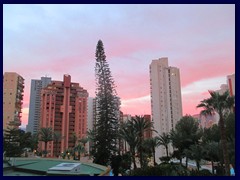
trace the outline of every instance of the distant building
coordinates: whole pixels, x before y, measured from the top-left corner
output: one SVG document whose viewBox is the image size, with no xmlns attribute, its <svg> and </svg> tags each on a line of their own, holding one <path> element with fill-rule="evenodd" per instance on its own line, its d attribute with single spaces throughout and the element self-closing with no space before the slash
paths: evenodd
<svg viewBox="0 0 240 180">
<path fill-rule="evenodd" d="M 125 122 L 131 120 L 131 115 L 129 114 L 123 114 L 123 122 Z"/>
<path fill-rule="evenodd" d="M 123 114 L 122 123 L 124 123 L 131 120 L 132 116 L 129 114 Z M 125 153 L 129 151 L 130 149 L 130 148 L 127 142 L 123 140 L 123 153 Z"/>
<path fill-rule="evenodd" d="M 56 150 L 60 150 L 57 154 L 75 146 L 75 142 L 73 140 L 73 133 L 76 133 L 78 139 L 82 138 L 86 136 L 87 128 L 87 105 L 88 93 L 86 90 L 79 86 L 79 83 L 71 83 L 71 75 L 64 75 L 64 81 L 53 81 L 46 87 L 42 89 L 41 94 L 41 114 L 40 127 L 51 127 L 56 132 L 60 132 L 63 138 L 60 143 L 56 145 L 53 141 L 49 142 L 47 148 L 49 155 L 52 156 L 56 154 Z M 42 151 L 44 148 L 44 143 L 39 144 Z"/>
<path fill-rule="evenodd" d="M 200 127 L 205 128 L 209 128 L 213 126 L 211 125 L 218 124 L 219 119 L 219 115 L 216 111 L 213 115 L 208 115 L 206 116 L 197 114 L 193 116 L 198 119 Z M 236 95 L 235 94 L 235 74 L 231 75 L 228 75 L 226 79 L 227 83 L 228 84 L 222 84 L 219 89 L 214 92 L 218 92 L 221 95 L 227 91 L 229 91 L 230 96 Z"/>
<path fill-rule="evenodd" d="M 119 150 L 119 154 L 123 154 L 124 152 L 124 139 L 123 141 L 120 137 L 119 139 L 118 146 Z M 120 126 L 123 122 L 123 112 L 122 111 L 118 111 L 121 112 L 119 114 L 119 116 Z"/>
<path fill-rule="evenodd" d="M 231 74 L 233 75 L 228 75 L 227 78 L 227 82 L 229 90 L 230 96 L 235 96 L 235 74 Z"/>
<path fill-rule="evenodd" d="M 147 129 L 144 134 L 144 139 L 147 139 L 152 138 L 152 133 L 151 129 Z M 151 115 L 144 115 L 144 119 L 147 121 L 151 122 Z"/>
<path fill-rule="evenodd" d="M 5 72 L 3 76 L 3 129 L 5 129 L 9 126 L 11 126 L 17 128 L 21 125 L 22 109 L 23 100 L 24 86 L 24 81 L 23 77 L 18 74 L 14 72 Z"/>
<path fill-rule="evenodd" d="M 89 97 L 88 100 L 88 110 L 87 131 L 90 131 L 95 130 L 96 122 L 96 99 L 92 97 Z M 89 153 L 92 149 L 93 143 L 90 141 L 88 141 L 86 145 L 86 149 Z"/>
<path fill-rule="evenodd" d="M 198 121 L 199 124 L 199 127 L 204 128 L 209 128 L 213 126 L 214 124 L 218 124 L 219 116 L 217 113 L 212 114 L 214 115 L 206 115 L 206 116 L 198 114 L 192 116 Z"/>
<path fill-rule="evenodd" d="M 222 84 L 220 87 L 220 89 L 215 91 L 216 92 L 217 92 L 222 95 L 222 94 L 228 90 L 229 90 L 229 88 L 227 84 Z"/>
<path fill-rule="evenodd" d="M 41 92 L 42 88 L 44 88 L 49 84 L 51 83 L 51 78 L 49 77 L 41 77 L 41 80 L 31 80 L 31 86 L 30 99 L 29 112 L 28 121 L 28 125 L 26 126 L 26 130 L 27 132 L 31 132 L 32 134 L 36 134 L 39 130 L 39 126 L 41 110 Z"/>
<path fill-rule="evenodd" d="M 235 96 L 235 74 L 231 74 L 233 75 L 229 75 L 225 78 L 227 79 L 226 82 L 227 82 L 226 84 L 222 84 L 220 87 L 220 89 L 215 91 L 215 92 L 219 92 L 219 94 L 222 94 L 228 90 L 230 95 L 231 96 Z"/>
<path fill-rule="evenodd" d="M 180 73 L 178 68 L 168 66 L 168 58 L 161 58 L 156 60 L 152 60 L 152 62 L 150 65 L 150 81 L 151 101 L 152 117 L 154 124 L 154 128 L 158 133 L 158 134 L 154 132 L 154 136 L 160 135 L 165 132 L 166 133 L 170 132 L 175 126 L 182 116 L 182 105 L 181 92 Z M 156 158 L 157 160 L 161 157 L 166 155 L 164 148 L 161 146 L 156 149 Z"/>
<path fill-rule="evenodd" d="M 95 100 L 95 98 L 91 97 L 88 97 L 88 117 L 87 130 L 93 130 L 93 128 L 95 125 L 96 120 L 95 117 L 96 112 L 96 108 L 95 103 L 96 105 Z"/>
<path fill-rule="evenodd" d="M 215 92 L 219 92 L 219 94 L 222 94 L 228 90 L 229 91 L 229 95 L 231 96 L 235 96 L 235 74 L 231 74 L 233 75 L 228 75 L 226 79 L 227 79 L 227 84 L 222 84 L 220 87 L 220 89 L 215 91 Z M 233 110 L 235 113 L 235 106 L 234 104 Z"/>
</svg>

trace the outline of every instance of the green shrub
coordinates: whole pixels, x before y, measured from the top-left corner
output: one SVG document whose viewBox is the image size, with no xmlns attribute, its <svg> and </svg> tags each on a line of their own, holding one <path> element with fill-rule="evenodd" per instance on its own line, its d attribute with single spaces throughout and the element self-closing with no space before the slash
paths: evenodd
<svg viewBox="0 0 240 180">
<path fill-rule="evenodd" d="M 143 169 L 139 168 L 130 172 L 130 175 L 133 176 L 186 176 L 190 174 L 186 168 L 178 164 L 170 163 L 163 163 L 154 167 L 147 167 Z"/>
<path fill-rule="evenodd" d="M 204 169 L 199 171 L 195 170 L 191 170 L 190 175 L 191 176 L 212 176 L 213 174 L 208 170 Z"/>
</svg>

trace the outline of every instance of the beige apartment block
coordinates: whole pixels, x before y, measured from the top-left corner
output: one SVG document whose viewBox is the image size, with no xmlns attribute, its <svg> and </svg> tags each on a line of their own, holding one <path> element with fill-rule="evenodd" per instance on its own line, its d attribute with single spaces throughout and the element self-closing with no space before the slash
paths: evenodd
<svg viewBox="0 0 240 180">
<path fill-rule="evenodd" d="M 18 128 L 21 124 L 22 109 L 23 99 L 24 85 L 24 81 L 23 77 L 18 74 L 14 72 L 5 72 L 3 76 L 3 129 L 5 129 L 9 126 L 12 126 Z"/>
<path fill-rule="evenodd" d="M 162 135 L 163 132 L 167 133 L 171 131 L 175 126 L 182 116 L 182 103 L 181 92 L 180 73 L 178 68 L 174 67 L 170 67 L 168 64 L 168 58 L 164 57 L 156 60 L 152 60 L 152 62 L 150 65 L 150 80 L 151 102 L 152 118 L 154 123 L 154 127 L 157 133 L 153 132 L 153 136 Z M 165 149 L 160 145 L 156 150 L 156 161 L 159 161 L 159 157 L 166 156 Z M 170 151 L 172 151 L 172 147 L 169 147 Z"/>
</svg>

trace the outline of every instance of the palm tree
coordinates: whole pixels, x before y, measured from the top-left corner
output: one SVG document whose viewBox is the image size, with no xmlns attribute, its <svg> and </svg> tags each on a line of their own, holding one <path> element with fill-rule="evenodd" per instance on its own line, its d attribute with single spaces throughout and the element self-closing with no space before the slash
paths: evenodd
<svg viewBox="0 0 240 180">
<path fill-rule="evenodd" d="M 59 142 L 61 141 L 62 137 L 61 133 L 57 131 L 58 132 L 54 132 L 53 135 L 53 140 L 55 144 L 56 149 L 55 156 L 58 157 L 59 156 L 58 152 L 59 154 Z"/>
<path fill-rule="evenodd" d="M 159 143 L 158 141 L 159 145 L 161 145 L 165 147 L 166 151 L 167 157 L 169 157 L 168 150 L 168 145 L 170 142 L 170 135 L 167 133 L 163 132 L 162 135 L 160 135 L 157 137 L 159 141 Z"/>
<path fill-rule="evenodd" d="M 86 148 L 86 143 L 88 142 L 88 138 L 84 137 L 79 140 L 79 142 L 83 144 L 84 148 Z M 85 156 L 85 155 L 84 154 L 84 156 Z"/>
<path fill-rule="evenodd" d="M 213 141 L 219 143 L 220 141 L 220 133 L 219 126 L 216 124 L 214 124 L 214 125 L 208 128 L 204 128 L 203 132 L 203 136 L 202 139 L 203 143 L 211 142 Z"/>
<path fill-rule="evenodd" d="M 211 97 L 207 99 L 202 100 L 200 104 L 196 106 L 198 107 L 196 108 L 203 108 L 203 110 L 201 112 L 202 115 L 211 115 L 215 113 L 216 111 L 219 115 L 219 125 L 220 129 L 221 141 L 225 166 L 226 175 L 230 176 L 230 170 L 229 159 L 227 143 L 226 132 L 224 119 L 231 111 L 234 105 L 234 100 L 235 98 L 230 96 L 228 91 L 224 92 L 221 96 L 218 92 L 210 91 L 209 92 Z"/>
<path fill-rule="evenodd" d="M 130 151 L 134 167 L 135 170 L 137 168 L 136 164 L 135 155 L 135 150 L 137 146 L 138 142 L 138 139 L 136 135 L 137 133 L 136 129 L 135 129 L 132 121 L 126 121 L 128 122 L 124 122 L 121 126 L 121 127 L 119 131 L 119 136 L 125 140 L 128 144 L 130 148 Z"/>
<path fill-rule="evenodd" d="M 73 142 L 73 144 L 72 148 L 74 149 L 77 141 L 78 139 L 78 138 L 75 132 L 73 132 L 71 138 Z M 75 160 L 76 159 L 75 152 L 74 150 L 73 152 L 73 159 Z"/>
<path fill-rule="evenodd" d="M 72 135 L 72 137 L 71 137 L 74 145 L 72 146 L 75 147 L 76 143 L 78 139 L 78 138 L 75 132 L 73 132 Z"/>
<path fill-rule="evenodd" d="M 81 142 L 85 148 L 86 143 L 88 142 L 88 138 L 84 137 L 80 139 L 79 142 Z"/>
<path fill-rule="evenodd" d="M 175 127 L 175 138 L 174 142 L 178 147 L 178 149 L 181 155 L 184 155 L 183 151 L 186 149 L 189 149 L 191 145 L 198 144 L 200 139 L 202 136 L 202 129 L 199 128 L 199 125 L 197 121 L 193 117 L 189 115 L 185 115 L 178 121 Z M 188 156 L 186 156 L 186 168 L 188 165 Z M 176 142 L 176 138 L 178 142 Z"/>
<path fill-rule="evenodd" d="M 95 149 L 94 151 L 95 136 L 96 136 L 95 130 L 91 130 L 91 129 L 87 131 L 87 138 L 89 142 L 89 151 L 90 157 L 93 153 L 94 154 Z"/>
<path fill-rule="evenodd" d="M 177 131 L 172 129 L 170 132 L 170 140 L 174 149 L 172 157 L 174 157 L 178 159 L 179 159 L 181 165 L 182 165 L 182 161 L 184 148 L 183 139 L 181 133 Z"/>
<path fill-rule="evenodd" d="M 151 138 L 144 140 L 144 143 L 146 148 L 150 148 L 153 158 L 154 162 L 154 167 L 157 163 L 156 164 L 155 152 L 155 148 L 159 146 L 159 142 L 157 137 L 152 137 L 154 138 Z"/>
<path fill-rule="evenodd" d="M 53 132 L 51 127 L 47 127 L 45 128 L 41 128 L 39 133 L 40 137 L 39 141 L 43 141 L 45 144 L 45 151 L 44 149 L 45 153 L 44 154 L 46 155 L 44 155 L 46 158 L 47 150 L 47 144 L 48 142 L 53 140 Z"/>
<path fill-rule="evenodd" d="M 200 168 L 200 162 L 203 157 L 203 149 L 201 145 L 195 144 L 193 145 L 191 145 L 189 149 L 185 149 L 184 151 L 187 157 L 191 159 L 191 160 L 195 160 L 196 162 L 197 169 L 199 172 Z"/>
<path fill-rule="evenodd" d="M 79 143 L 76 147 L 75 145 L 74 151 L 74 155 L 76 150 L 78 153 L 78 158 L 80 162 L 80 160 L 81 154 L 85 152 L 85 149 L 83 145 L 81 144 L 83 143 Z"/>
<path fill-rule="evenodd" d="M 203 149 L 204 159 L 205 159 L 209 161 L 211 161 L 212 169 L 212 174 L 214 174 L 214 162 L 220 161 L 219 160 L 219 146 L 218 142 L 210 141 L 206 142 L 203 146 L 203 148 L 204 150 Z"/>
<path fill-rule="evenodd" d="M 143 165 L 143 146 L 142 148 L 143 144 L 144 136 L 144 132 L 151 130 L 153 131 L 153 122 L 146 120 L 145 119 L 143 116 L 136 116 L 132 118 L 133 125 L 135 130 L 136 130 L 137 134 L 136 134 L 139 140 L 138 146 L 138 150 L 140 155 L 140 164 L 142 168 Z"/>
<path fill-rule="evenodd" d="M 32 135 L 31 138 L 31 145 L 30 146 L 32 151 L 37 150 L 38 146 L 39 137 L 38 139 L 38 133 L 36 133 Z"/>
</svg>

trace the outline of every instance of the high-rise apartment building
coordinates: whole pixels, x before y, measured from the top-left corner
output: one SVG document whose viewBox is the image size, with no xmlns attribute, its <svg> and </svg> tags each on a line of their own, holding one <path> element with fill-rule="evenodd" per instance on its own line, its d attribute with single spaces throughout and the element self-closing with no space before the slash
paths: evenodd
<svg viewBox="0 0 240 180">
<path fill-rule="evenodd" d="M 41 80 L 31 80 L 31 85 L 30 102 L 29 111 L 28 124 L 25 131 L 30 132 L 33 134 L 37 133 L 39 129 L 40 116 L 41 112 L 41 92 L 42 88 L 45 88 L 50 82 L 51 84 L 51 78 L 49 77 L 41 77 Z"/>
<path fill-rule="evenodd" d="M 152 138 L 152 129 L 151 128 L 147 129 L 144 133 L 144 139 L 147 139 Z M 145 120 L 151 122 L 151 115 L 145 115 L 143 116 Z"/>
<path fill-rule="evenodd" d="M 199 124 L 199 127 L 204 129 L 205 128 L 209 128 L 213 126 L 214 124 L 218 124 L 219 119 L 219 115 L 216 113 L 211 114 L 213 115 L 206 115 L 196 114 L 191 116 L 196 119 Z"/>
<path fill-rule="evenodd" d="M 88 114 L 87 127 L 87 131 L 91 131 L 94 130 L 96 122 L 96 99 L 92 97 L 89 97 L 88 100 Z M 88 153 L 89 152 L 92 150 L 93 143 L 90 141 L 88 141 L 86 145 L 86 149 Z"/>
<path fill-rule="evenodd" d="M 154 124 L 154 128 L 161 136 L 163 132 L 168 133 L 173 129 L 182 116 L 182 104 L 181 93 L 180 74 L 179 69 L 175 67 L 168 66 L 168 58 L 161 58 L 157 60 L 153 60 L 150 66 L 150 79 L 151 99 L 151 103 L 152 117 Z M 166 155 L 165 151 L 162 146 L 161 146 L 156 149 L 156 158 L 157 160 L 161 157 Z M 154 133 L 154 137 L 158 134 Z"/>
<path fill-rule="evenodd" d="M 64 81 L 53 81 L 46 87 L 42 89 L 41 94 L 41 110 L 40 127 L 52 127 L 54 132 L 60 132 L 62 137 L 61 142 L 58 144 L 54 143 L 53 141 L 49 142 L 47 148 L 49 156 L 53 156 L 68 149 L 74 147 L 76 142 L 74 142 L 73 133 L 75 133 L 78 139 L 80 139 L 86 136 L 87 128 L 87 109 L 88 91 L 79 86 L 79 83 L 71 83 L 71 75 L 64 75 Z M 44 143 L 40 143 L 40 149 L 44 151 Z"/>
<path fill-rule="evenodd" d="M 129 114 L 123 114 L 122 122 L 125 123 L 131 120 L 132 116 Z M 128 144 L 124 139 L 123 141 L 123 152 L 125 153 L 129 151 L 130 149 L 129 145 Z"/>
<path fill-rule="evenodd" d="M 24 81 L 23 77 L 18 74 L 14 72 L 5 72 L 3 78 L 3 129 L 6 129 L 9 125 L 14 127 L 17 128 L 21 125 L 21 118 L 23 99 L 24 85 Z"/>
<path fill-rule="evenodd" d="M 227 84 L 222 84 L 220 87 L 220 89 L 215 91 L 216 92 L 217 92 L 221 95 L 227 91 L 228 89 L 229 91 L 229 88 Z"/>
<path fill-rule="evenodd" d="M 235 74 L 231 74 L 233 75 L 228 75 L 227 78 L 227 82 L 229 89 L 230 96 L 235 96 Z"/>
<path fill-rule="evenodd" d="M 230 95 L 231 96 L 235 96 L 235 74 L 231 74 L 233 75 L 228 75 L 226 79 L 227 79 L 227 84 L 222 84 L 220 87 L 220 89 L 215 91 L 216 92 L 217 92 L 222 95 L 224 93 L 228 90 Z"/>
</svg>

